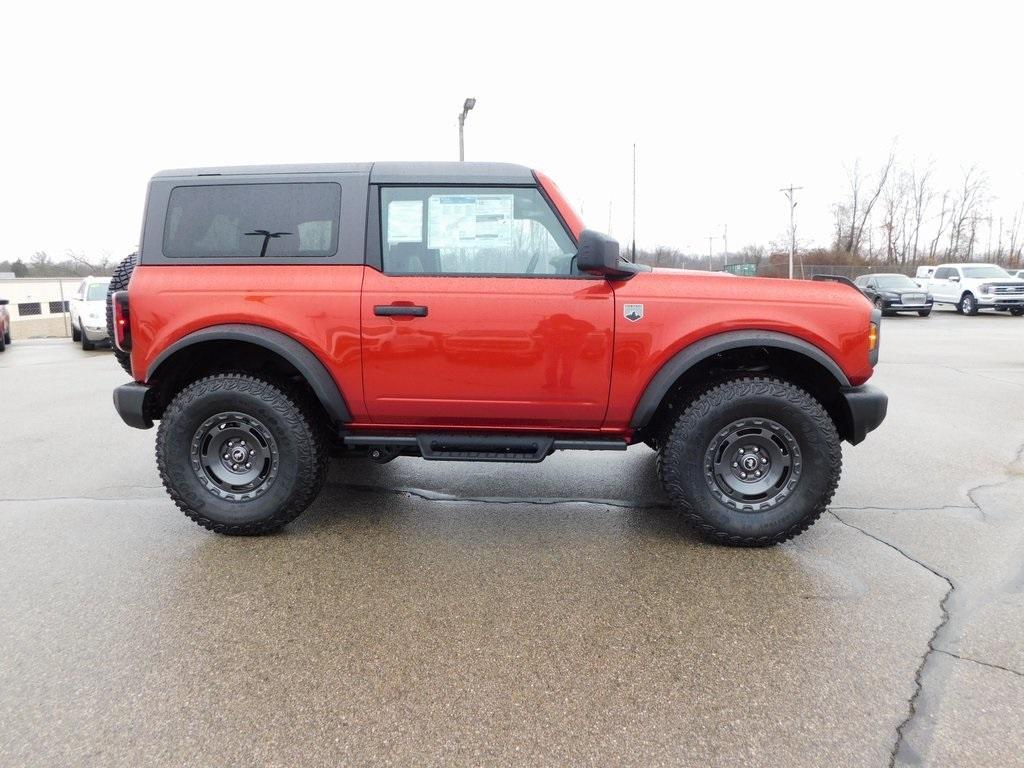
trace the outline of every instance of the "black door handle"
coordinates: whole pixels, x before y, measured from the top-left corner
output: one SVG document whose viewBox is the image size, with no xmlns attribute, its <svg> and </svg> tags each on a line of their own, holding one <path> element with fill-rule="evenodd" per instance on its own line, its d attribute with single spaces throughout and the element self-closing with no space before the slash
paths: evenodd
<svg viewBox="0 0 1024 768">
<path fill-rule="evenodd" d="M 428 308 L 424 306 L 396 305 L 376 305 L 374 308 L 374 314 L 378 316 L 401 316 L 424 317 L 428 315 Z"/>
</svg>

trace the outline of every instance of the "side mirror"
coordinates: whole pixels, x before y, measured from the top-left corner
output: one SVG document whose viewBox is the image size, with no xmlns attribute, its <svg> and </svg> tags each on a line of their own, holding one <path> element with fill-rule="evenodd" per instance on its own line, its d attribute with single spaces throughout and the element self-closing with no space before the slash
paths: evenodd
<svg viewBox="0 0 1024 768">
<path fill-rule="evenodd" d="M 0 306 L 8 305 L 9 304 L 9 300 L 5 299 L 0 299 Z"/>
<path fill-rule="evenodd" d="M 578 241 L 576 261 L 578 269 L 583 272 L 608 277 L 621 277 L 633 274 L 635 270 L 628 268 L 633 266 L 621 261 L 619 255 L 619 245 L 617 241 L 609 236 L 586 228 L 581 233 Z"/>
<path fill-rule="evenodd" d="M 949 281 L 952 282 L 958 282 L 960 281 L 960 277 L 956 275 L 953 275 L 949 277 Z"/>
</svg>

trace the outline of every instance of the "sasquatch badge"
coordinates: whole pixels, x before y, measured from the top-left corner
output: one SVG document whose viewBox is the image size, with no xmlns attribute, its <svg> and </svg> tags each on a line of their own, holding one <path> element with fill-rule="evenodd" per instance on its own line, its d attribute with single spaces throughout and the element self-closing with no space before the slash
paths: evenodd
<svg viewBox="0 0 1024 768">
<path fill-rule="evenodd" d="M 644 315 L 644 304 L 625 304 L 623 308 L 624 316 L 628 321 L 636 322 L 642 319 Z"/>
</svg>

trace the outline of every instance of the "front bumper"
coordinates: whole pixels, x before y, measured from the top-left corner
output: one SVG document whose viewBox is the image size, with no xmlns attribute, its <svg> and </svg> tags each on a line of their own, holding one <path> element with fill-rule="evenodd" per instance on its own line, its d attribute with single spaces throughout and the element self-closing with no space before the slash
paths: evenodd
<svg viewBox="0 0 1024 768">
<path fill-rule="evenodd" d="M 115 409 L 127 425 L 139 429 L 151 429 L 154 423 L 147 413 L 147 396 L 151 389 L 148 385 L 132 382 L 115 388 L 113 392 L 113 400 Z"/>
<path fill-rule="evenodd" d="M 871 385 L 862 385 L 858 387 L 844 387 L 841 391 L 841 396 L 845 405 L 845 413 L 847 420 L 844 438 L 853 445 L 858 444 L 863 441 L 868 432 L 872 431 L 880 425 L 886 416 L 887 410 L 888 396 L 881 390 Z"/>
<path fill-rule="evenodd" d="M 1024 306 L 1024 297 L 1006 297 L 981 294 L 976 297 L 977 303 L 979 308 L 991 308 L 1004 307 L 1008 308 Z"/>
<path fill-rule="evenodd" d="M 903 311 L 919 311 L 933 308 L 933 301 L 929 301 L 911 304 L 905 304 L 895 300 L 883 300 L 883 306 L 886 311 L 892 311 L 896 312 Z"/>
<path fill-rule="evenodd" d="M 81 326 L 82 331 L 88 341 L 93 342 L 100 342 L 108 340 L 108 333 L 105 326 L 95 326 L 85 322 L 83 322 Z"/>
</svg>

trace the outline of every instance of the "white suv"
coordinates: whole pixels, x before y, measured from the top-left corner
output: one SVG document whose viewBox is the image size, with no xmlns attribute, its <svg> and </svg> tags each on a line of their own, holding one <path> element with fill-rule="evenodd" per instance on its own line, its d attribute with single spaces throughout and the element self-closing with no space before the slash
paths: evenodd
<svg viewBox="0 0 1024 768">
<path fill-rule="evenodd" d="M 1024 279 L 1013 277 L 1002 268 L 994 264 L 978 263 L 962 264 L 944 264 L 936 266 L 930 279 L 921 281 L 933 296 L 935 303 L 955 305 L 959 313 L 970 315 L 977 314 L 980 309 L 994 309 L 998 311 L 1007 311 L 1016 316 L 1024 315 Z"/>
<path fill-rule="evenodd" d="M 73 342 L 81 342 L 82 350 L 93 350 L 96 343 L 108 340 L 106 316 L 106 301 L 110 277 L 90 277 L 83 280 L 69 303 L 69 310 Z"/>
</svg>

